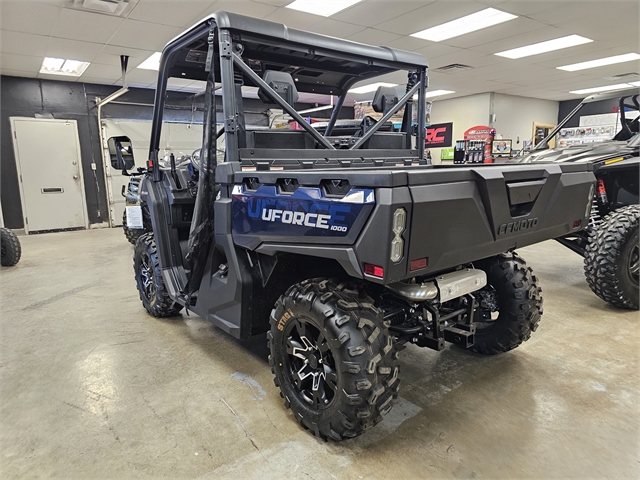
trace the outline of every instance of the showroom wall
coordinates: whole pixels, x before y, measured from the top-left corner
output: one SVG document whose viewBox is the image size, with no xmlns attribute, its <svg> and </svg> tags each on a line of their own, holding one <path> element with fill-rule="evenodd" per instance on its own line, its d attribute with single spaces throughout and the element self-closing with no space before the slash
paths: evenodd
<svg viewBox="0 0 640 480">
<path fill-rule="evenodd" d="M 617 112 L 619 103 L 617 98 L 590 103 L 584 106 L 576 116 L 567 123 L 566 127 L 575 127 L 579 126 L 579 118 L 582 116 L 611 113 Z M 558 122 L 565 118 L 583 99 L 560 101 L 559 106 Z"/>
<path fill-rule="evenodd" d="M 560 102 L 494 93 L 492 114 L 495 114 L 495 120 L 492 126 L 496 129 L 496 134 L 501 134 L 503 139 L 512 139 L 513 150 L 521 150 L 524 141 L 532 138 L 534 122 L 553 125 L 557 125 L 559 106 Z M 516 142 L 519 136 L 519 143 Z"/>
<path fill-rule="evenodd" d="M 497 93 L 485 93 L 483 94 L 461 97 L 452 99 L 435 101 L 432 106 L 431 119 L 431 124 L 453 122 L 453 147 L 456 140 L 462 140 L 467 129 L 479 125 L 488 125 L 493 127 L 506 139 L 514 140 L 513 149 L 521 149 L 523 141 L 531 139 L 534 122 L 547 123 L 555 125 L 558 118 L 559 102 Z M 440 148 L 431 148 L 431 153 L 434 164 L 440 163 Z M 495 122 L 491 122 L 491 115 L 495 113 Z M 520 143 L 516 145 L 516 140 L 519 135 Z"/>
<path fill-rule="evenodd" d="M 453 122 L 453 143 L 455 146 L 455 141 L 463 138 L 465 131 L 472 126 L 489 124 L 489 119 L 491 100 L 491 93 L 482 94 L 437 101 L 433 102 L 431 113 L 430 124 Z M 440 148 L 431 148 L 430 150 L 433 162 L 436 164 L 440 163 Z"/>
<path fill-rule="evenodd" d="M 23 229 L 22 211 L 9 117 L 44 117 L 60 119 L 77 120 L 84 177 L 85 193 L 90 224 L 100 224 L 108 222 L 108 208 L 98 130 L 97 109 L 95 105 L 95 97 L 105 98 L 120 87 L 113 86 L 2 76 L 0 80 L 0 137 L 1 141 L 0 178 L 0 191 L 5 225 L 9 228 Z M 106 105 L 102 112 L 104 118 L 150 120 L 153 110 L 154 90 L 131 88 L 129 92 L 118 98 L 116 103 Z M 166 104 L 165 120 L 175 122 L 198 122 L 201 117 L 203 95 L 194 100 L 194 94 L 185 92 L 169 92 Z M 268 125 L 267 108 L 272 107 L 256 99 L 244 99 L 248 125 Z M 346 107 L 343 114 L 352 119 L 354 109 Z M 310 108 L 315 105 L 299 104 L 298 109 Z M 222 107 L 219 100 L 216 107 L 220 116 Z M 321 117 L 327 112 L 318 112 L 316 116 Z M 92 162 L 96 164 L 95 172 L 91 167 Z"/>
</svg>

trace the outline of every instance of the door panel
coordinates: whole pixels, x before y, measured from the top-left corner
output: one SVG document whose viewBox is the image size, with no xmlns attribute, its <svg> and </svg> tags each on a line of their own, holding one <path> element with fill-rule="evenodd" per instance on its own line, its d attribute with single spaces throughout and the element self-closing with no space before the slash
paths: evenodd
<svg viewBox="0 0 640 480">
<path fill-rule="evenodd" d="M 19 176 L 26 232 L 87 227 L 87 216 L 77 126 L 75 120 L 32 119 L 11 117 L 15 155 Z"/>
</svg>

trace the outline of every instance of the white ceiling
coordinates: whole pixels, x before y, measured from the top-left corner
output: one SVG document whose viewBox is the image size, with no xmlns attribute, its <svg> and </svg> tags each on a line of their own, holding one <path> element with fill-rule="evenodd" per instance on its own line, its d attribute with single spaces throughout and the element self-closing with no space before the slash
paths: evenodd
<svg viewBox="0 0 640 480">
<path fill-rule="evenodd" d="M 119 54 L 130 55 L 128 84 L 153 89 L 157 72 L 134 68 L 156 51 L 160 51 L 168 41 L 208 14 L 218 10 L 225 10 L 283 23 L 291 27 L 362 42 L 419 52 L 427 57 L 430 65 L 430 89 L 453 90 L 457 93 L 446 98 L 484 92 L 495 92 L 554 100 L 577 98 L 568 91 L 623 82 L 606 78 L 614 75 L 640 71 L 638 61 L 574 72 L 561 71 L 554 67 L 615 55 L 640 51 L 640 16 L 638 0 L 485 0 L 468 1 L 448 0 L 365 0 L 328 18 L 283 8 L 293 0 L 139 0 L 122 18 L 69 8 L 73 0 L 0 0 L 0 72 L 6 75 L 108 84 L 120 84 Z M 437 43 L 408 36 L 412 33 L 479 11 L 489 6 L 519 16 L 516 20 Z M 495 56 L 496 52 L 576 33 L 592 39 L 592 43 L 516 60 Z M 45 56 L 92 62 L 81 78 L 65 77 L 37 73 Z M 453 74 L 436 73 L 432 70 L 453 63 L 460 63 L 475 67 L 471 70 Z M 195 86 L 188 81 L 177 79 L 169 84 L 175 90 L 193 90 Z M 391 75 L 388 80 L 403 84 L 403 75 Z"/>
</svg>

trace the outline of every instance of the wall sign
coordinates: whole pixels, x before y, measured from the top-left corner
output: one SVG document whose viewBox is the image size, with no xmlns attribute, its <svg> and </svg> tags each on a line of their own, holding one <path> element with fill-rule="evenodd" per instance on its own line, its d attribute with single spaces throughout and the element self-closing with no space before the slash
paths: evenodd
<svg viewBox="0 0 640 480">
<path fill-rule="evenodd" d="M 425 146 L 433 148 L 442 147 L 452 147 L 452 138 L 453 122 L 449 123 L 435 124 L 426 127 L 426 135 Z"/>
</svg>

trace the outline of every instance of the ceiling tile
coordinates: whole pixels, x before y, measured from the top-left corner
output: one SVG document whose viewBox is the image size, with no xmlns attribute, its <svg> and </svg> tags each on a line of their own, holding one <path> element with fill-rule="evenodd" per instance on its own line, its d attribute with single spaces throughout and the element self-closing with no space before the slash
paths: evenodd
<svg viewBox="0 0 640 480">
<path fill-rule="evenodd" d="M 88 41 L 96 43 L 106 43 L 113 35 L 124 20 L 119 17 L 117 17 L 66 8 L 62 9 L 51 34 L 54 37 Z"/>
<path fill-rule="evenodd" d="M 635 50 L 627 47 L 621 47 L 607 48 L 607 45 L 600 44 L 600 45 L 593 46 L 585 51 L 578 53 L 574 53 L 570 55 L 562 54 L 559 50 L 556 55 L 552 55 L 557 52 L 551 52 L 547 55 L 542 56 L 533 63 L 548 67 L 555 67 L 584 62 L 627 53 L 640 53 L 640 49 L 637 44 Z M 638 63 L 633 61 L 619 64 L 612 66 L 617 67 L 626 68 L 629 66 L 634 66 L 631 68 L 637 68 Z M 532 61 L 536 58 L 531 57 Z"/>
<path fill-rule="evenodd" d="M 426 40 L 409 36 L 403 36 L 395 40 L 389 42 L 386 46 L 399 49 L 410 51 L 417 51 L 426 47 L 430 45 L 436 45 L 436 43 L 427 41 Z"/>
<path fill-rule="evenodd" d="M 391 20 L 397 17 L 425 6 L 426 4 L 435 2 L 435 0 L 428 1 L 422 0 L 365 0 L 332 16 L 333 19 L 346 22 L 370 27 L 385 21 Z"/>
<path fill-rule="evenodd" d="M 276 6 L 255 2 L 248 0 L 217 0 L 203 13 L 208 14 L 213 13 L 220 10 L 250 16 L 257 18 L 264 18 L 277 10 Z"/>
<path fill-rule="evenodd" d="M 553 10 L 559 6 L 561 2 L 554 0 L 538 0 L 534 1 L 528 0 L 507 0 L 509 1 L 502 2 L 495 7 L 505 12 L 521 16 L 530 16 L 536 13 L 546 11 Z"/>
<path fill-rule="evenodd" d="M 375 24 L 376 28 L 400 34 L 409 35 L 417 32 L 482 10 L 486 7 L 475 2 L 463 1 L 439 0 L 397 17 L 390 20 L 380 18 L 381 21 Z M 490 29 L 499 28 L 499 26 L 495 26 Z"/>
<path fill-rule="evenodd" d="M 521 35 L 527 32 L 532 32 L 549 26 L 537 21 L 521 17 L 490 28 L 484 29 L 460 36 L 445 40 L 441 43 L 464 48 L 469 48 L 488 43 L 501 41 L 504 39 Z"/>
<path fill-rule="evenodd" d="M 128 19 L 126 19 L 109 42 L 110 45 L 125 46 L 146 50 L 161 51 L 167 43 L 183 31 L 181 28 L 166 26 L 159 27 L 157 24 Z"/>
<path fill-rule="evenodd" d="M 42 65 L 43 57 L 39 57 L 22 55 L 3 53 L 0 60 L 0 64 L 3 69 L 25 71 L 37 73 Z"/>
<path fill-rule="evenodd" d="M 37 78 L 57 81 L 74 82 L 78 82 L 78 81 L 80 77 L 70 76 L 65 76 L 53 74 L 38 73 Z M 45 98 L 46 100 L 46 95 Z"/>
<path fill-rule="evenodd" d="M 401 38 L 400 35 L 375 29 L 371 28 L 366 28 L 366 29 L 352 35 L 347 32 L 349 40 L 371 45 L 386 45 L 394 40 Z"/>
<path fill-rule="evenodd" d="M 211 13 L 211 9 L 214 5 L 213 0 L 139 0 L 138 4 L 136 5 L 127 18 L 137 20 L 164 25 L 187 28 L 194 24 L 198 21 L 205 17 L 206 13 Z"/>
<path fill-rule="evenodd" d="M 484 42 L 483 44 L 467 47 L 471 50 L 486 54 L 492 54 L 527 45 L 557 38 L 565 35 L 559 31 L 557 27 L 547 26 L 530 31 L 517 35 L 490 42 Z"/>
<path fill-rule="evenodd" d="M 0 39 L 0 48 L 3 53 L 10 53 L 44 57 L 46 52 L 49 41 L 49 37 L 45 36 L 9 31 L 1 31 Z"/>
<path fill-rule="evenodd" d="M 3 0 L 0 3 L 0 28 L 4 30 L 19 31 L 25 33 L 31 33 L 41 35 L 50 35 L 56 19 L 61 9 L 59 7 L 34 1 L 22 0 Z"/>
<path fill-rule="evenodd" d="M 129 57 L 128 69 L 135 68 L 155 52 L 150 50 L 141 50 L 133 48 L 113 45 L 105 45 L 101 52 L 94 58 L 94 62 L 102 64 L 120 66 L 120 55 L 128 55 Z"/>
<path fill-rule="evenodd" d="M 87 77 L 86 75 L 82 75 L 79 81 L 83 83 L 91 84 L 112 85 L 114 84 L 114 81 L 110 81 L 104 78 L 100 77 L 96 78 L 92 77 Z"/>
<path fill-rule="evenodd" d="M 37 72 L 29 71 L 16 70 L 12 70 L 8 69 L 1 65 L 0 66 L 0 74 L 4 76 L 23 77 L 30 78 L 34 78 L 37 76 Z"/>
<path fill-rule="evenodd" d="M 137 69 L 133 69 L 127 73 L 127 79 L 128 83 L 131 82 L 138 84 L 142 83 L 147 85 L 153 83 L 154 85 L 157 81 L 158 75 L 158 71 L 149 70 Z"/>
<path fill-rule="evenodd" d="M 343 38 L 350 33 L 358 33 L 366 28 L 362 26 L 358 26 L 342 22 L 327 18 L 309 27 L 308 30 L 312 32 L 334 37 Z"/>
<path fill-rule="evenodd" d="M 55 38 L 52 37 L 47 48 L 46 56 L 60 58 L 91 62 L 96 55 L 102 50 L 103 46 L 102 44 L 88 42 L 84 41 Z"/>
<path fill-rule="evenodd" d="M 261 3 L 273 6 L 279 7 L 283 7 L 293 2 L 293 0 L 252 0 L 256 3 Z"/>
<path fill-rule="evenodd" d="M 280 8 L 263 18 L 266 20 L 283 24 L 290 28 L 303 30 L 316 23 L 321 20 L 323 17 L 285 8 Z"/>
<path fill-rule="evenodd" d="M 100 64 L 92 63 L 83 74 L 81 78 L 89 77 L 98 78 L 103 78 L 110 83 L 117 80 L 121 77 L 121 70 L 118 66 L 104 65 Z"/>
<path fill-rule="evenodd" d="M 437 62 L 440 66 L 455 62 L 460 63 L 455 60 L 448 60 L 451 58 L 456 57 L 458 53 L 466 51 L 463 49 L 439 43 L 428 42 L 428 45 L 412 50 L 425 56 L 429 62 L 430 69 L 434 67 L 433 59 L 445 56 L 446 60 L 441 60 Z"/>
</svg>

